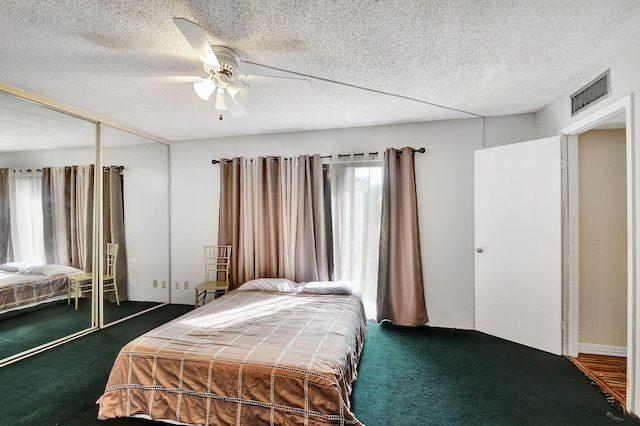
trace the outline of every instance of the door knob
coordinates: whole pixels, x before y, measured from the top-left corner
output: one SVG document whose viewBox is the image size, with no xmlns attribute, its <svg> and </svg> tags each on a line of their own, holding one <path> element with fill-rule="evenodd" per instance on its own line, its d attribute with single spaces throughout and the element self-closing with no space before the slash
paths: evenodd
<svg viewBox="0 0 640 426">
<path fill-rule="evenodd" d="M 481 248 L 477 248 L 476 250 L 479 254 L 480 253 L 484 252 L 484 248 L 480 247 Z"/>
</svg>

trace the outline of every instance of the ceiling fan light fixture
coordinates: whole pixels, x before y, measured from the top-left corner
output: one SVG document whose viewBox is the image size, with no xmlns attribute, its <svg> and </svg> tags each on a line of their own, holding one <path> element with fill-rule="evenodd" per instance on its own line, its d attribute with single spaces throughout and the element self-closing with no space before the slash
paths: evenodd
<svg viewBox="0 0 640 426">
<path fill-rule="evenodd" d="M 210 79 L 204 79 L 204 80 L 193 83 L 194 90 L 201 99 L 206 101 L 210 99 L 211 94 L 215 91 L 216 87 L 215 83 Z"/>
<path fill-rule="evenodd" d="M 246 113 L 243 104 L 248 95 L 247 88 L 254 84 L 279 89 L 292 89 L 299 90 L 311 88 L 311 82 L 305 78 L 296 78 L 272 76 L 249 75 L 241 74 L 236 77 L 241 62 L 239 54 L 231 48 L 210 43 L 203 29 L 197 24 L 184 18 L 177 17 L 172 20 L 199 58 L 202 64 L 203 70 L 210 75 L 205 80 L 198 77 L 182 76 L 174 77 L 171 81 L 181 82 L 188 81 L 193 83 L 194 90 L 201 99 L 208 101 L 215 90 L 215 107 L 219 113 L 219 118 L 222 119 L 222 112 L 227 111 L 232 117 L 239 117 Z"/>
<path fill-rule="evenodd" d="M 232 97 L 229 94 L 224 88 L 217 88 L 215 108 L 220 111 L 224 111 L 229 110 L 234 106 L 234 102 Z"/>
<path fill-rule="evenodd" d="M 240 87 L 233 83 L 230 83 L 227 87 L 227 91 L 232 98 L 235 103 L 238 104 L 242 103 L 247 99 L 248 92 L 245 88 Z"/>
</svg>

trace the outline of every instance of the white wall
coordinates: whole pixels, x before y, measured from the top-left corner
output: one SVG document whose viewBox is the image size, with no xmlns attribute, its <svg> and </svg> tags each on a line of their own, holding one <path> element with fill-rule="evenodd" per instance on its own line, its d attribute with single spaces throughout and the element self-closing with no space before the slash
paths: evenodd
<svg viewBox="0 0 640 426">
<path fill-rule="evenodd" d="M 62 149 L 4 152 L 0 153 L 0 167 L 15 168 L 27 168 L 34 169 L 46 167 L 56 167 L 72 165 L 91 164 L 95 164 L 95 147 L 68 148 Z"/>
<path fill-rule="evenodd" d="M 172 290 L 172 301 L 180 303 L 193 303 L 193 288 L 204 276 L 202 244 L 217 243 L 217 233 L 219 198 L 219 166 L 211 165 L 211 159 L 239 156 L 321 154 L 381 151 L 388 147 L 426 147 L 427 154 L 416 154 L 416 172 L 421 245 L 429 325 L 455 328 L 474 329 L 474 252 L 473 229 L 473 151 L 482 148 L 480 119 L 458 120 L 266 135 L 174 142 L 171 146 L 171 272 L 173 281 L 188 281 L 192 284 L 189 289 Z M 485 122 L 486 146 L 492 146 L 534 138 L 534 114 L 489 118 Z"/>
<path fill-rule="evenodd" d="M 637 72 L 640 67 L 640 48 L 633 47 L 620 54 L 609 64 L 593 70 L 592 79 L 611 68 L 611 96 L 601 100 L 572 117 L 570 109 L 570 95 L 591 81 L 577 81 L 563 93 L 559 95 L 557 99 L 536 114 L 536 131 L 537 139 L 557 135 L 559 130 L 591 114 L 604 106 L 620 99 L 633 92 L 637 95 L 634 101 L 635 122 L 640 124 L 640 108 L 638 108 L 638 96 L 640 96 L 640 77 Z M 636 141 L 639 130 L 636 125 Z"/>
<path fill-rule="evenodd" d="M 518 115 L 487 117 L 485 120 L 485 148 L 488 148 L 536 139 L 535 114 L 520 114 Z"/>
</svg>

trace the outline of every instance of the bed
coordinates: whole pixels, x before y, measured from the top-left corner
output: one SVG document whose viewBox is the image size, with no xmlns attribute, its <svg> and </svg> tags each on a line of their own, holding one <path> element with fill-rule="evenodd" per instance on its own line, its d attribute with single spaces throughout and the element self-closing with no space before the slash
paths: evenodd
<svg viewBox="0 0 640 426">
<path fill-rule="evenodd" d="M 80 272 L 82 270 L 62 265 L 44 265 L 27 262 L 13 262 L 0 265 L 0 313 L 4 313 L 33 306 L 52 301 L 66 299 L 68 278 L 66 274 Z"/>
<path fill-rule="evenodd" d="M 118 354 L 99 404 L 98 418 L 102 420 L 121 417 L 137 417 L 190 424 L 213 425 L 255 425 L 264 424 L 287 425 L 361 425 L 350 409 L 349 399 L 363 345 L 366 323 L 361 298 L 345 283 L 278 284 L 275 288 L 268 283 L 251 281 L 219 298 L 139 337 L 125 345 Z"/>
</svg>

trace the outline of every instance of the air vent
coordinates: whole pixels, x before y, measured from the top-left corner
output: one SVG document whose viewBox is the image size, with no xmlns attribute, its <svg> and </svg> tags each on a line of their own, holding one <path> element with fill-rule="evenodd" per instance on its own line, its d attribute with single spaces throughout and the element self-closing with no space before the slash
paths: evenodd
<svg viewBox="0 0 640 426">
<path fill-rule="evenodd" d="M 585 86 L 572 95 L 571 96 L 571 108 L 572 116 L 575 115 L 595 102 L 610 95 L 610 70 L 607 71 Z"/>
</svg>

